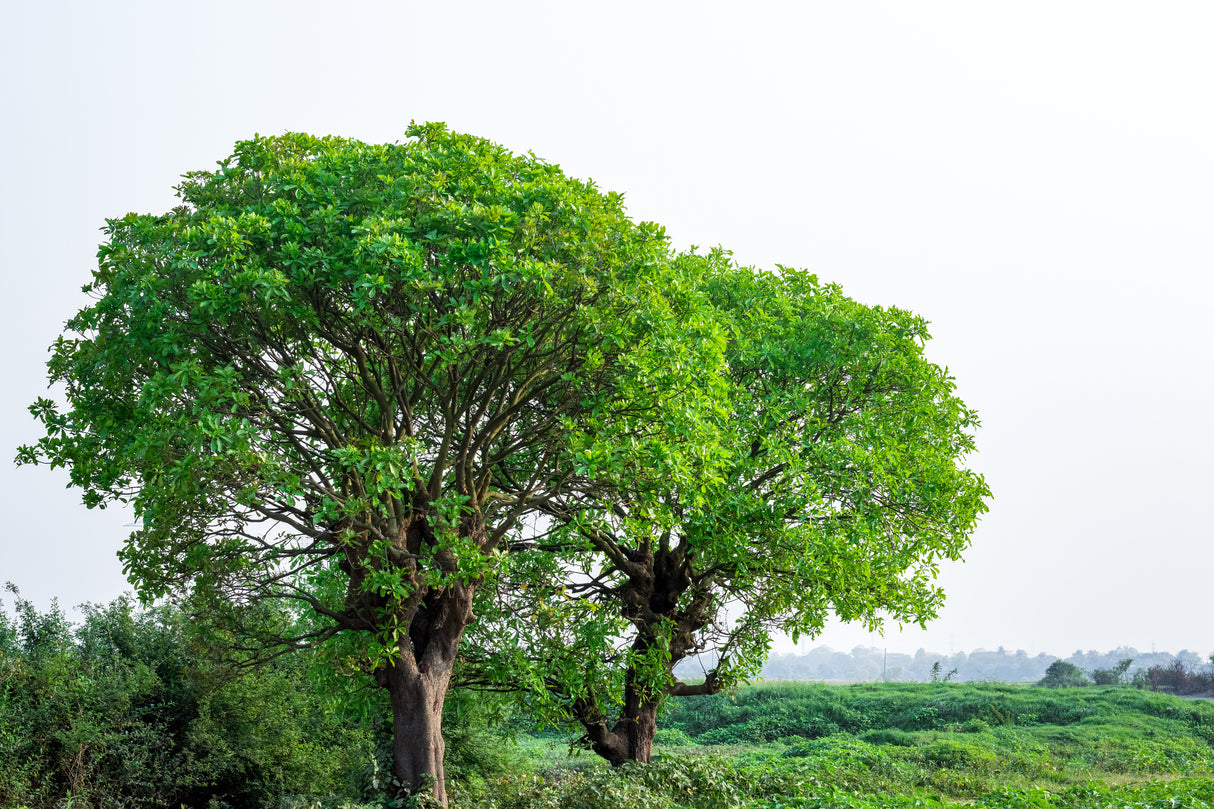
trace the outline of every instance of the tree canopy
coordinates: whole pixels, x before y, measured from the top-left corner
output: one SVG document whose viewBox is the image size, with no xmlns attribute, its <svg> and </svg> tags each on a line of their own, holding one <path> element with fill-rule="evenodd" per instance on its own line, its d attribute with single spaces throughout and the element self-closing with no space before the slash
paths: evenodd
<svg viewBox="0 0 1214 809">
<path fill-rule="evenodd" d="M 296 134 L 243 141 L 216 170 L 185 175 L 179 207 L 162 216 L 134 214 L 108 221 L 97 270 L 86 289 L 96 300 L 71 319 L 49 362 L 51 382 L 64 385 L 66 406 L 44 398 L 32 408 L 47 433 L 18 460 L 66 466 L 90 507 L 117 501 L 132 503 L 140 525 L 120 552 L 127 572 L 145 599 L 183 591 L 239 602 L 281 597 L 305 604 L 317 618 L 307 634 L 281 639 L 296 646 L 353 631 L 351 657 L 391 692 L 396 715 L 396 774 L 414 790 L 434 778 L 436 796 L 443 798 L 441 704 L 476 589 L 498 563 L 504 541 L 534 505 L 575 485 L 565 445 L 585 424 L 652 408 L 679 368 L 693 361 L 698 344 L 681 341 L 696 318 L 667 260 L 666 240 L 658 227 L 630 222 L 618 196 L 566 177 L 557 167 L 433 124 L 411 127 L 406 143 L 386 146 Z"/>
<path fill-rule="evenodd" d="M 940 559 L 958 559 L 990 493 L 983 479 L 963 466 L 978 419 L 955 395 L 953 380 L 923 356 L 927 322 L 903 310 L 862 305 L 804 271 L 761 272 L 735 265 L 726 254 L 685 255 L 676 263 L 695 266 L 725 339 L 722 371 L 692 415 L 669 421 L 649 441 L 662 444 L 662 452 L 621 451 L 633 426 L 626 417 L 601 426 L 581 453 L 596 464 L 598 487 L 560 492 L 542 503 L 548 530 L 535 539 L 512 544 L 515 585 L 504 589 L 496 619 L 477 630 L 489 672 L 517 680 L 520 661 L 534 661 L 529 701 L 544 717 L 581 723 L 594 750 L 613 761 L 649 758 L 658 704 L 668 695 L 713 693 L 759 671 L 773 632 L 816 634 L 831 613 L 877 627 L 885 618 L 921 624 L 936 614 L 944 596 L 934 582 Z M 683 684 L 672 673 L 679 660 L 705 651 L 717 660 L 699 684 Z M 556 597 L 535 599 L 536 589 Z"/>
<path fill-rule="evenodd" d="M 582 724 L 596 750 L 612 760 L 647 759 L 658 705 L 669 693 L 712 693 L 759 669 L 772 631 L 816 632 L 831 611 L 848 620 L 927 620 L 942 599 L 933 581 L 938 559 L 959 557 L 990 492 L 964 465 L 977 419 L 956 396 L 948 373 L 925 359 L 926 322 L 904 311 L 862 305 L 804 271 L 739 268 L 724 252 L 673 254 L 660 228 L 628 220 L 620 197 L 567 177 L 556 166 L 429 123 L 412 127 L 404 144 L 379 145 L 297 134 L 244 141 L 216 170 L 185 175 L 174 211 L 109 220 L 85 307 L 55 344 L 49 368 L 66 401 L 40 400 L 32 407 L 46 434 L 18 460 L 68 467 L 88 506 L 130 502 L 139 520 L 120 556 L 144 599 L 184 593 L 212 609 L 282 598 L 307 608 L 309 620 L 259 637 L 263 655 L 329 641 L 335 662 L 370 673 L 392 698 L 395 774 L 406 787 L 445 800 L 441 708 L 466 631 L 480 614 L 482 630 L 467 651 L 481 677 L 526 692 L 542 713 Z M 681 684 L 671 673 L 679 659 L 707 649 L 719 654 L 703 685 Z"/>
</svg>

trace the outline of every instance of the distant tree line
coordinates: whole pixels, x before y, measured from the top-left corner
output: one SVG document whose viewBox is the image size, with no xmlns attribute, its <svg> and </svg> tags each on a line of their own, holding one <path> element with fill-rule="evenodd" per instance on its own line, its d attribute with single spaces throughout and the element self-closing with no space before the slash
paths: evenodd
<svg viewBox="0 0 1214 809">
<path fill-rule="evenodd" d="M 1101 671 L 1114 672 L 1127 659 L 1131 661 L 1120 673 L 1120 679 L 1155 690 L 1177 691 L 1177 683 L 1189 683 L 1178 672 L 1203 675 L 1202 667 L 1210 665 L 1198 653 L 1186 649 L 1174 654 L 1166 652 L 1142 652 L 1132 647 L 1124 646 L 1105 652 L 1077 650 L 1065 658 L 1044 653 L 1031 656 L 1024 650 L 1011 651 L 1005 648 L 941 654 L 920 649 L 913 655 L 886 651 L 879 647 L 857 646 L 849 652 L 835 650 L 828 646 L 820 646 L 798 654 L 772 654 L 760 675 L 768 680 L 810 680 L 856 682 L 890 681 L 931 682 L 935 665 L 937 674 L 957 669 L 950 681 L 1040 682 L 1054 662 L 1061 660 L 1073 666 L 1091 683 L 1103 684 Z M 710 661 L 689 660 L 680 671 L 683 677 L 693 677 L 699 668 L 711 669 Z"/>
<path fill-rule="evenodd" d="M 1057 660 L 1048 667 L 1044 676 L 1037 684 L 1048 687 L 1081 687 L 1089 685 L 1126 685 L 1178 695 L 1202 695 L 1214 693 L 1214 653 L 1209 656 L 1207 665 L 1203 667 L 1193 663 L 1191 657 L 1182 653 L 1166 664 L 1156 664 L 1134 670 L 1132 674 L 1128 673 L 1133 663 L 1132 658 L 1124 658 L 1111 668 L 1097 668 L 1087 671 L 1066 660 Z"/>
</svg>

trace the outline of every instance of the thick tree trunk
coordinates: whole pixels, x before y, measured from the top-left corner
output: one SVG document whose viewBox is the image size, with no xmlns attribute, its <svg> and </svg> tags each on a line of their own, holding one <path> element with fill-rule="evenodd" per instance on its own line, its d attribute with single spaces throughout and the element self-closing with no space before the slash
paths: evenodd
<svg viewBox="0 0 1214 809">
<path fill-rule="evenodd" d="M 402 667 L 398 666 L 391 669 L 387 677 L 393 715 L 393 775 L 412 794 L 429 789 L 442 806 L 447 806 L 443 763 L 445 748 L 442 733 L 442 710 L 449 677 L 435 677 L 424 675 L 406 676 Z"/>
<path fill-rule="evenodd" d="M 573 709 L 586 730 L 593 752 L 605 759 L 613 766 L 619 766 L 628 761 L 647 763 L 651 761 L 657 714 L 660 700 L 655 698 L 646 698 L 630 683 L 625 690 L 625 705 L 613 726 L 609 726 L 597 707 L 589 702 L 579 701 Z"/>
<path fill-rule="evenodd" d="M 647 694 L 636 680 L 634 673 L 629 670 L 624 692 L 624 704 L 613 725 L 609 725 L 600 705 L 593 699 L 578 700 L 573 706 L 574 714 L 586 729 L 592 751 L 605 759 L 613 766 L 619 766 L 628 761 L 647 763 L 651 762 L 657 715 L 661 700 L 659 695 Z"/>
<path fill-rule="evenodd" d="M 587 724 L 583 719 L 583 724 L 587 729 L 587 736 L 590 741 L 592 751 L 609 762 L 613 767 L 621 765 L 628 760 L 628 749 L 626 737 L 612 729 L 608 728 L 605 722 Z"/>
<path fill-rule="evenodd" d="M 472 601 L 475 585 L 449 585 L 421 608 L 410 625 L 409 640 L 403 640 L 396 664 L 377 672 L 378 682 L 389 690 L 393 715 L 393 775 L 410 794 L 429 791 L 442 806 L 447 806 L 443 761 L 445 749 L 442 733 L 442 711 L 461 637 L 472 617 Z"/>
<path fill-rule="evenodd" d="M 617 730 L 621 732 L 626 740 L 627 760 L 648 764 L 651 760 L 656 729 L 659 700 L 653 697 L 645 698 L 631 685 L 626 689 L 624 712 L 617 726 Z"/>
<path fill-rule="evenodd" d="M 658 644 L 664 644 L 670 673 L 694 645 L 695 636 L 707 623 L 705 593 L 693 598 L 680 610 L 680 599 L 692 584 L 686 568 L 689 563 L 683 553 L 664 549 L 648 556 L 638 553 L 629 558 L 634 566 L 622 595 L 623 616 L 635 625 L 638 633 L 632 645 L 632 651 L 641 656 Z M 682 683 L 676 682 L 655 693 L 643 686 L 636 671 L 630 668 L 626 673 L 623 706 L 614 724 L 609 726 L 600 707 L 591 700 L 582 700 L 574 705 L 574 714 L 585 728 L 593 751 L 616 767 L 630 760 L 648 764 L 652 758 L 658 709 L 664 696 L 671 693 L 713 693 L 698 687 L 690 689 Z M 662 623 L 674 620 L 674 633 L 658 632 Z"/>
</svg>

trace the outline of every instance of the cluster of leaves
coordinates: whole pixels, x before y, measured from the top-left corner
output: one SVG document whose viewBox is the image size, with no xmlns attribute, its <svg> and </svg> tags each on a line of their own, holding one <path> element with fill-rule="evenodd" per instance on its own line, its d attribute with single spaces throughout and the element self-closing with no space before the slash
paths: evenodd
<svg viewBox="0 0 1214 809">
<path fill-rule="evenodd" d="M 613 760 L 647 760 L 640 720 L 670 694 L 714 693 L 758 672 L 774 632 L 815 633 L 831 613 L 876 627 L 884 616 L 917 623 L 933 617 L 944 596 L 933 582 L 940 559 L 958 559 L 989 493 L 983 480 L 960 464 L 973 445 L 974 414 L 955 396 L 952 378 L 923 357 L 927 322 L 905 311 L 862 305 L 809 273 L 788 268 L 772 273 L 736 266 L 725 252 L 680 255 L 673 264 L 699 279 L 715 328 L 694 329 L 688 342 L 720 345 L 717 365 L 682 371 L 677 406 L 653 410 L 662 420 L 655 430 L 649 413 L 635 420 L 615 414 L 588 432 L 577 453 L 595 464 L 595 488 L 543 500 L 544 534 L 512 542 L 498 590 L 481 610 L 473 644 L 499 679 L 525 693 L 528 707 L 551 722 L 583 726 L 595 751 Z M 672 670 L 686 655 L 710 650 L 712 665 L 701 685 L 682 683 Z"/>
<path fill-rule="evenodd" d="M 0 806 L 53 807 L 70 797 L 75 805 L 102 807 L 190 807 L 261 806 L 292 794 L 361 796 L 360 775 L 373 740 L 367 728 L 326 708 L 307 682 L 301 660 L 284 659 L 236 678 L 227 665 L 210 659 L 197 644 L 191 624 L 172 607 L 138 612 L 125 597 L 104 606 L 83 606 L 83 620 L 75 626 L 57 606 L 41 613 L 10 586 L 14 601 L 12 614 L 0 610 Z"/>
</svg>

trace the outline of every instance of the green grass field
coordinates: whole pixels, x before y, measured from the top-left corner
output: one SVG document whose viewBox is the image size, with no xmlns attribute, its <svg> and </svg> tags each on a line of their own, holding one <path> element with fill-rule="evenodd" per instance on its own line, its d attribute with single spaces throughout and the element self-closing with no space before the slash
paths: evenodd
<svg viewBox="0 0 1214 809">
<path fill-rule="evenodd" d="M 785 807 L 969 806 L 992 807 L 1214 807 L 1214 704 L 1122 687 L 1095 687 L 1057 690 L 997 684 L 868 684 L 837 686 L 808 683 L 771 683 L 744 688 L 733 694 L 673 701 L 662 718 L 652 765 L 611 770 L 590 754 L 570 755 L 567 740 L 554 734 L 521 734 L 511 768 L 492 777 L 469 780 L 455 787 L 455 806 L 494 809 L 676 809 L 781 809 Z"/>
</svg>

